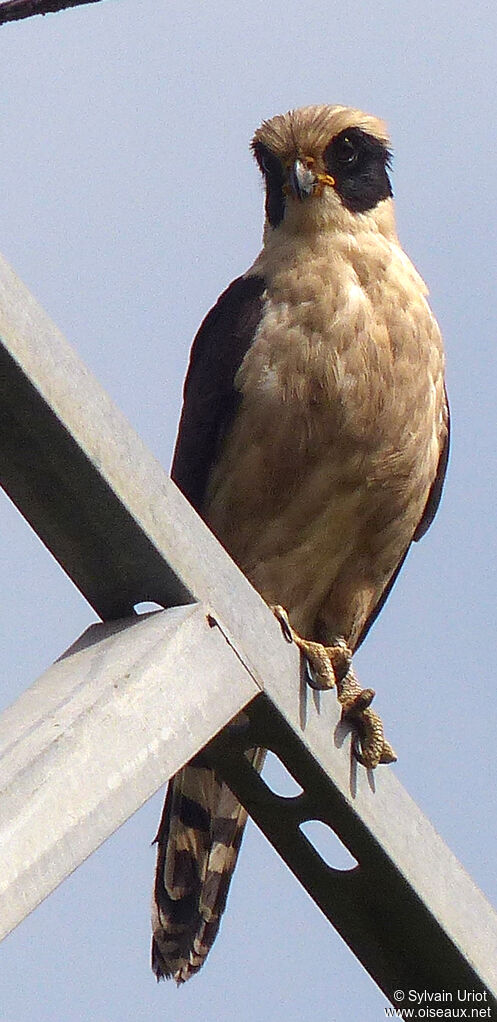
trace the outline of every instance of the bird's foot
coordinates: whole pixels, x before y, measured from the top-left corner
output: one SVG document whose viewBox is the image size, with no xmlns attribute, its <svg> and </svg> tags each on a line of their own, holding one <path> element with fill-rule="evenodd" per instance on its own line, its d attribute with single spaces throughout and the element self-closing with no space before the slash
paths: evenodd
<svg viewBox="0 0 497 1022">
<path fill-rule="evenodd" d="M 311 687 L 317 690 L 324 690 L 332 688 L 346 675 L 350 667 L 352 654 L 342 639 L 332 646 L 325 646 L 320 643 L 305 639 L 295 632 L 290 624 L 287 612 L 283 607 L 277 605 L 272 607 L 273 612 L 280 623 L 284 635 L 288 642 L 294 642 L 305 657 L 308 668 L 308 680 Z"/>
<path fill-rule="evenodd" d="M 353 745 L 354 757 L 367 768 L 373 769 L 380 763 L 391 763 L 397 760 L 396 754 L 389 742 L 385 739 L 382 719 L 370 706 L 375 694 L 373 689 L 362 689 L 351 666 L 346 675 L 339 686 L 338 698 L 342 708 L 342 720 L 350 724 L 354 730 Z"/>
<path fill-rule="evenodd" d="M 315 689 L 321 690 L 333 688 L 336 683 L 338 699 L 342 707 L 342 720 L 350 724 L 354 730 L 353 752 L 356 759 L 367 768 L 374 769 L 378 764 L 395 762 L 397 757 L 390 743 L 385 739 L 382 720 L 370 706 L 375 694 L 374 689 L 362 689 L 351 665 L 352 653 L 344 641 L 340 639 L 332 646 L 327 647 L 319 643 L 304 639 L 294 631 L 289 621 L 287 613 L 283 607 L 276 605 L 272 609 L 281 626 L 284 635 L 288 642 L 294 642 L 305 657 L 308 665 L 309 684 Z"/>
</svg>

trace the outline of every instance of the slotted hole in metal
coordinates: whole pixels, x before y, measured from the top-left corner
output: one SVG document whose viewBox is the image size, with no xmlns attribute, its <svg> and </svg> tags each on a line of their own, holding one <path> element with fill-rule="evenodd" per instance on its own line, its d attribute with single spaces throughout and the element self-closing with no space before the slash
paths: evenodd
<svg viewBox="0 0 497 1022">
<path fill-rule="evenodd" d="M 357 867 L 358 863 L 332 829 L 322 821 L 316 820 L 307 820 L 300 824 L 300 829 L 307 839 L 313 846 L 323 860 L 329 866 L 344 871 Z"/>
<path fill-rule="evenodd" d="M 144 615 L 152 613 L 163 610 L 164 608 L 158 604 L 152 601 L 146 601 L 138 603 L 134 606 L 135 613 L 139 615 Z"/>
<path fill-rule="evenodd" d="M 272 751 L 268 750 L 262 774 L 262 778 L 273 793 L 281 797 L 290 798 L 298 796 L 303 793 L 303 789 L 286 767 L 278 756 Z"/>
</svg>

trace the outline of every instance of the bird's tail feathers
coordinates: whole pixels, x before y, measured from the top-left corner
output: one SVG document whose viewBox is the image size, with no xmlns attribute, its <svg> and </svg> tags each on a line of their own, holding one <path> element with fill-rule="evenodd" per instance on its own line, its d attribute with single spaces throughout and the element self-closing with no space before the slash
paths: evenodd
<svg viewBox="0 0 497 1022">
<path fill-rule="evenodd" d="M 173 977 L 179 985 L 196 973 L 202 966 L 218 931 L 247 818 L 247 814 L 231 791 L 214 770 L 206 765 L 199 756 L 180 771 L 170 782 L 156 840 L 158 847 L 156 877 L 152 910 L 153 939 L 152 946 L 152 967 L 158 979 Z M 261 771 L 265 755 L 264 750 L 256 749 L 247 754 L 255 768 Z"/>
</svg>

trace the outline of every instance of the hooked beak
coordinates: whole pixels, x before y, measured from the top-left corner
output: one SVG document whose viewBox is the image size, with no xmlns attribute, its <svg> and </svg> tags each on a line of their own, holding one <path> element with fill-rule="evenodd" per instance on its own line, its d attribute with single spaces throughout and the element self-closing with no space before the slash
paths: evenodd
<svg viewBox="0 0 497 1022">
<path fill-rule="evenodd" d="M 289 183 L 291 191 L 300 202 L 312 195 L 316 184 L 316 176 L 302 160 L 296 159 L 289 172 Z"/>
</svg>

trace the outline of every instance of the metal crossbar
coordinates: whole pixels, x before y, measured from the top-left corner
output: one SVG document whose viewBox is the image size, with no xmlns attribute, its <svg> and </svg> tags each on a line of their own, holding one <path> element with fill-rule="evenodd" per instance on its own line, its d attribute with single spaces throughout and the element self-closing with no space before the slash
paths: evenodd
<svg viewBox="0 0 497 1022">
<path fill-rule="evenodd" d="M 389 998 L 396 989 L 472 989 L 486 996 L 485 1005 L 497 1012 L 497 916 L 389 769 L 370 775 L 351 761 L 349 738 L 340 725 L 337 703 L 306 689 L 296 649 L 285 642 L 271 613 L 9 267 L 0 259 L 0 482 L 83 594 L 107 624 L 96 626 L 0 718 L 0 845 L 9 868 L 3 893 L 7 929 L 17 923 L 160 785 L 245 706 L 246 725 L 220 734 L 208 747 L 208 754 L 268 837 Z M 304 793 L 293 800 L 276 796 L 250 768 L 243 751 L 256 743 L 273 749 L 300 784 Z M 323 820 L 338 834 L 359 865 L 344 873 L 327 867 L 299 829 L 309 819 Z M 143 619 L 130 616 L 136 603 L 151 599 L 168 610 Z"/>
<path fill-rule="evenodd" d="M 120 621 L 91 626 L 81 639 L 0 717 L 0 939 L 9 932 L 107 837 L 232 718 L 260 690 L 217 629 L 211 628 L 202 605 L 191 605 Z M 202 667 L 196 672 L 191 666 L 197 662 Z"/>
</svg>

